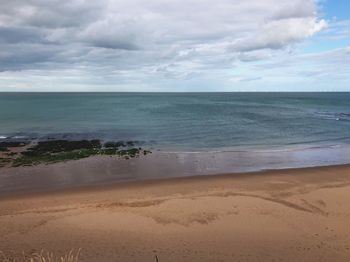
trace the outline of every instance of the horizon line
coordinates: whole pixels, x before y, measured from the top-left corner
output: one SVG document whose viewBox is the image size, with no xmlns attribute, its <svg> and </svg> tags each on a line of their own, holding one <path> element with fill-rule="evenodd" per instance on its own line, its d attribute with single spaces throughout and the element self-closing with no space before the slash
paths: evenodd
<svg viewBox="0 0 350 262">
<path fill-rule="evenodd" d="M 170 93 L 174 94 L 179 93 L 350 93 L 350 89 L 349 91 L 0 91 L 0 94 L 7 93 L 7 94 L 34 93 L 68 93 L 66 94 L 73 93 Z"/>
</svg>

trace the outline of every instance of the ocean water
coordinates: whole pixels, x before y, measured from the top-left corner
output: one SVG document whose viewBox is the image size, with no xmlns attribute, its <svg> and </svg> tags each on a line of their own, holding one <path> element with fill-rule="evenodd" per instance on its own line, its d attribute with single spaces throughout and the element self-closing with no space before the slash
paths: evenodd
<svg viewBox="0 0 350 262">
<path fill-rule="evenodd" d="M 137 140 L 160 150 L 189 151 L 244 150 L 279 148 L 290 146 L 330 146 L 348 144 L 350 140 L 350 93 L 0 93 L 0 139 L 13 139 L 53 137 L 70 139 L 91 138 L 100 138 L 106 140 Z"/>
<path fill-rule="evenodd" d="M 13 140 L 37 140 L 50 138 L 77 139 L 127 140 L 140 141 L 143 148 L 151 149 L 153 153 L 144 157 L 127 160 L 119 160 L 115 158 L 94 158 L 29 168 L 10 168 L 0 169 L 0 195 L 90 185 L 108 184 L 114 182 L 189 176 L 247 172 L 263 170 L 346 164 L 350 164 L 350 93 L 107 93 L 0 93 L 0 141 Z"/>
</svg>

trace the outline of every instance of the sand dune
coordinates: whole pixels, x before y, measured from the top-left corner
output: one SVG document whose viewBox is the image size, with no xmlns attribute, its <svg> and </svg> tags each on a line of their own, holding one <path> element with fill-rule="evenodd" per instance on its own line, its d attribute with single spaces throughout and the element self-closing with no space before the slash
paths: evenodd
<svg viewBox="0 0 350 262">
<path fill-rule="evenodd" d="M 82 248 L 81 261 L 155 261 L 155 254 L 160 261 L 327 261 L 350 262 L 350 166 L 345 166 L 299 169 L 284 171 L 270 171 L 254 173 L 187 178 L 131 183 L 124 183 L 100 187 L 78 189 L 51 193 L 4 198 L 0 199 L 0 249 L 6 252 L 15 251 L 35 252 L 44 249 L 63 255 L 68 250 Z"/>
</svg>

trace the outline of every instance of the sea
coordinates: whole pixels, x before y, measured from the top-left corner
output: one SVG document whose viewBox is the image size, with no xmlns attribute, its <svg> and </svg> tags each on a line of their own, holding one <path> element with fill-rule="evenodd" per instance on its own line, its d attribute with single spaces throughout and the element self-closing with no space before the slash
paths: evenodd
<svg viewBox="0 0 350 262">
<path fill-rule="evenodd" d="M 289 151 L 298 152 L 302 154 L 316 148 L 313 165 L 346 163 L 350 161 L 350 156 L 333 152 L 338 148 L 344 149 L 350 146 L 350 93 L 242 93 L 238 93 L 0 93 L 0 141 L 11 140 L 37 140 L 50 138 L 75 140 L 82 139 L 100 139 L 106 141 L 126 140 L 137 141 L 154 150 L 165 152 L 211 153 L 224 152 L 244 152 L 247 156 L 251 152 L 265 152 L 280 157 L 280 152 Z M 301 157 L 300 163 L 291 166 L 302 166 L 307 165 L 306 161 Z M 327 154 L 327 149 L 331 149 L 333 154 Z M 276 167 L 265 165 L 266 169 Z M 321 148 L 323 153 L 317 153 Z"/>
</svg>

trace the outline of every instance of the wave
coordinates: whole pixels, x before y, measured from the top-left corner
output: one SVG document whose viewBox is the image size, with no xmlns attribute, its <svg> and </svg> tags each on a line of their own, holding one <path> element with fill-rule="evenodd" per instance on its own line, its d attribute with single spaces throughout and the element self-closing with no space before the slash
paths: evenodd
<svg viewBox="0 0 350 262">
<path fill-rule="evenodd" d="M 219 149 L 215 149 L 211 150 L 212 149 L 194 150 L 186 150 L 166 148 L 161 148 L 157 150 L 159 153 L 172 154 L 210 154 L 233 153 L 239 153 L 248 154 L 252 153 L 257 154 L 266 154 L 264 153 L 270 154 L 282 152 L 298 152 L 310 150 L 322 150 L 342 148 L 350 148 L 350 143 L 346 141 L 342 142 L 336 143 L 332 141 L 326 141 L 330 143 L 309 144 L 311 143 L 290 144 L 284 145 L 264 145 L 245 147 L 227 147 Z"/>
<path fill-rule="evenodd" d="M 28 137 L 26 136 L 14 136 L 10 138 L 17 139 L 25 139 Z"/>
<path fill-rule="evenodd" d="M 345 121 L 350 121 L 350 113 L 344 112 L 324 112 L 320 111 L 322 112 L 316 112 L 317 115 L 323 117 L 323 118 L 328 120 Z"/>
</svg>

